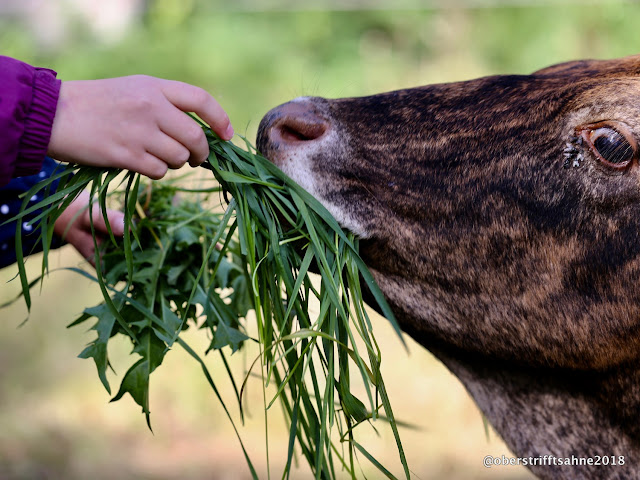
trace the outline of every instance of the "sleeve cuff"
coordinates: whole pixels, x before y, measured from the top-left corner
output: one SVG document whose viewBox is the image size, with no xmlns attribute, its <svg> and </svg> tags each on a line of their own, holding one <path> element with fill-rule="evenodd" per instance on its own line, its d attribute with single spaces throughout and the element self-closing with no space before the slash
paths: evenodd
<svg viewBox="0 0 640 480">
<path fill-rule="evenodd" d="M 54 71 L 42 68 L 37 68 L 33 78 L 34 84 L 32 102 L 25 123 L 25 127 L 19 148 L 19 161 L 16 166 L 13 176 L 33 175 L 39 172 L 48 148 L 60 90 L 61 82 L 57 79 Z"/>
</svg>

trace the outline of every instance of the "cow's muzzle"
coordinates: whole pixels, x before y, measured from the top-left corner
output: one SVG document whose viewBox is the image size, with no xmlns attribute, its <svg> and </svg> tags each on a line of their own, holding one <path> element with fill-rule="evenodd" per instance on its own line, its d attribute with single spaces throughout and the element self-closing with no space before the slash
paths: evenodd
<svg viewBox="0 0 640 480">
<path fill-rule="evenodd" d="M 331 124 L 323 111 L 322 99 L 306 97 L 301 97 L 277 107 L 268 112 L 262 120 L 258 130 L 257 147 L 260 152 L 276 164 L 280 166 L 293 157 L 297 157 L 311 150 L 317 149 L 319 145 L 331 131 Z"/>
</svg>

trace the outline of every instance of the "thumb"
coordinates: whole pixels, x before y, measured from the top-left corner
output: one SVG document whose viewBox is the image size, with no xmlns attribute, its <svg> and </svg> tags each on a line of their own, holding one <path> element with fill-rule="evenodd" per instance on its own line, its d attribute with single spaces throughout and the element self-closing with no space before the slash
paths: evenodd
<svg viewBox="0 0 640 480">
<path fill-rule="evenodd" d="M 102 210 L 98 204 L 93 204 L 90 216 L 88 208 L 84 213 L 83 217 L 85 229 L 90 230 L 91 226 L 91 219 L 93 219 L 93 226 L 96 232 L 100 234 L 108 234 L 110 228 L 114 236 L 121 237 L 124 233 L 124 212 L 108 209 L 106 221 Z"/>
</svg>

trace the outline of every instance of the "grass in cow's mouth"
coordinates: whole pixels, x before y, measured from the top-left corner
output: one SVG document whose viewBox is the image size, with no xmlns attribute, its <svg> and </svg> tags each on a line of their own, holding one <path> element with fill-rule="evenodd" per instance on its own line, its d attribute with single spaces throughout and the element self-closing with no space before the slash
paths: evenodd
<svg viewBox="0 0 640 480">
<path fill-rule="evenodd" d="M 94 359 L 100 379 L 110 394 L 111 388 L 107 378 L 109 340 L 116 335 L 130 337 L 137 360 L 125 374 L 113 401 L 129 393 L 149 420 L 149 375 L 161 364 L 165 355 L 176 345 L 186 350 L 200 365 L 209 384 L 236 428 L 234 421 L 203 359 L 179 334 L 190 327 L 207 329 L 212 340 L 207 351 L 221 356 L 215 367 L 228 371 L 243 420 L 243 389 L 254 369 L 262 379 L 266 422 L 268 409 L 279 400 L 289 424 L 288 456 L 283 479 L 289 476 L 295 455 L 303 454 L 317 478 L 336 478 L 344 469 L 355 478 L 358 458 L 365 458 L 390 479 L 394 476 L 357 441 L 356 427 L 380 418 L 389 424 L 395 437 L 404 475 L 409 478 L 408 467 L 380 369 L 381 357 L 362 298 L 362 279 L 400 335 L 397 324 L 373 278 L 359 256 L 357 239 L 342 230 L 323 206 L 248 145 L 246 149 L 221 141 L 203 124 L 210 146 L 210 156 L 204 166 L 213 172 L 217 186 L 195 190 L 184 189 L 169 181 L 144 183 L 136 173 L 74 166 L 63 168 L 51 179 L 26 193 L 22 214 L 43 208 L 39 218 L 44 252 L 41 275 L 45 275 L 55 219 L 75 197 L 87 188 L 105 214 L 107 203 L 119 198 L 125 214 L 125 238 L 107 242 L 94 275 L 79 269 L 72 269 L 98 283 L 105 302 L 87 309 L 71 326 L 93 319 L 97 337 L 79 356 Z M 236 381 L 229 366 L 227 346 L 234 352 L 251 340 L 258 342 L 260 353 L 242 382 Z M 18 267 L 27 306 L 31 305 L 29 290 L 39 279 L 28 282 L 17 234 Z M 53 178 L 61 181 L 56 193 L 28 209 L 28 200 L 39 190 L 47 190 Z M 227 200 L 222 214 L 204 206 L 206 197 Z M 259 338 L 249 338 L 245 316 L 253 310 Z M 254 478 L 258 477 L 239 434 L 240 443 Z M 314 284 L 308 269 L 315 263 L 321 275 Z M 363 400 L 352 393 L 357 383 L 365 387 Z M 276 397 L 267 399 L 267 385 L 276 385 Z M 310 315 L 311 299 L 317 300 L 318 315 Z"/>
</svg>

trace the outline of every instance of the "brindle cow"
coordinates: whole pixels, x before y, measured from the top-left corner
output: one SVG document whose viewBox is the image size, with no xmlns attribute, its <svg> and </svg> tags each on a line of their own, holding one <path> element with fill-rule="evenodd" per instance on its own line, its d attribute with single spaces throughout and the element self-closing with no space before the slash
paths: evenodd
<svg viewBox="0 0 640 480">
<path fill-rule="evenodd" d="M 323 203 L 344 226 L 361 236 L 361 253 L 405 331 L 434 354 L 459 377 L 494 427 L 518 457 L 608 457 L 607 463 L 625 462 L 615 466 L 529 466 L 534 473 L 546 479 L 627 479 L 640 477 L 640 171 L 638 142 L 640 138 L 640 55 L 619 60 L 566 62 L 525 76 L 495 76 L 464 82 L 426 86 L 360 98 L 299 98 L 270 111 L 259 125 L 258 148 Z"/>
</svg>

